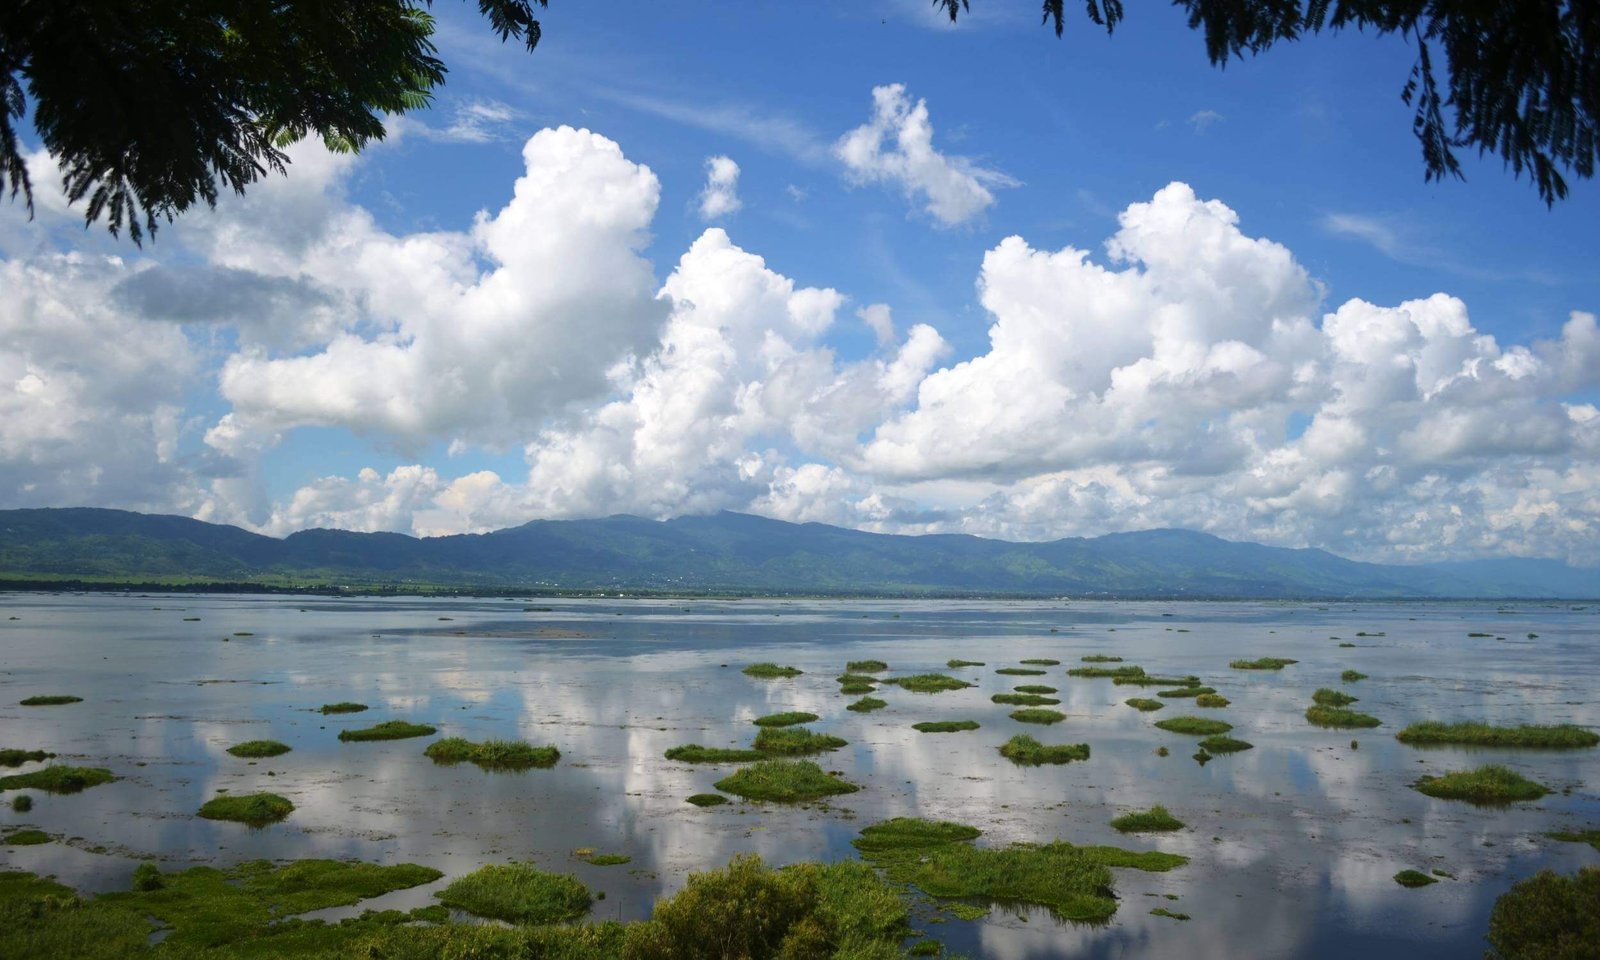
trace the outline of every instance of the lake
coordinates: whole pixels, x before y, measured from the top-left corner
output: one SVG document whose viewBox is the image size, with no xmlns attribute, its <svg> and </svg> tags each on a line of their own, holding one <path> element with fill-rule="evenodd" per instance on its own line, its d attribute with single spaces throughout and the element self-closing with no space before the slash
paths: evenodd
<svg viewBox="0 0 1600 960">
<path fill-rule="evenodd" d="M 0 825 L 30 825 L 71 840 L 0 850 L 0 867 L 52 874 L 84 891 L 124 890 L 137 860 L 158 857 L 164 870 L 261 858 L 327 857 L 430 864 L 448 877 L 361 906 L 424 906 L 446 881 L 484 864 L 527 859 L 606 892 L 592 916 L 636 920 L 691 873 L 752 851 L 775 863 L 851 857 L 859 828 L 899 814 L 957 820 L 983 829 L 979 844 L 1055 840 L 1184 853 L 1192 862 L 1166 873 L 1114 870 L 1118 913 L 1103 927 L 1056 922 L 1045 909 L 997 907 L 984 919 L 923 927 L 953 951 L 988 957 L 1445 957 L 1480 956 L 1491 903 L 1520 877 L 1600 863 L 1594 848 L 1543 838 L 1544 831 L 1600 827 L 1600 752 L 1405 747 L 1393 734 L 1407 723 L 1428 719 L 1600 725 L 1600 606 L 1590 604 L 1362 603 L 332 599 L 325 597 L 6 594 L 0 602 L 0 746 L 56 751 L 66 763 L 107 767 L 123 779 L 69 796 L 38 795 L 31 813 L 0 809 Z M 736 768 L 667 761 L 672 745 L 746 746 L 756 717 L 789 709 L 821 715 L 810 727 L 850 741 L 816 760 L 864 789 L 816 806 L 735 803 L 703 810 L 684 802 Z M 342 744 L 337 732 L 390 718 L 436 724 L 441 736 L 519 738 L 561 749 L 555 768 L 507 774 L 433 763 L 421 754 L 429 739 Z M 1426 797 L 1409 787 L 1418 776 L 1499 762 L 1554 789 L 1541 801 L 1491 809 Z M 1160 675 L 1196 674 L 1233 704 L 1202 711 L 1179 699 L 1148 715 L 1122 703 L 1161 690 L 1065 676 L 1085 655 L 1115 655 Z M 886 660 L 891 675 L 938 670 L 974 682 L 975 688 L 926 695 L 881 685 L 885 710 L 852 714 L 834 679 L 851 659 Z M 261 830 L 196 818 L 196 808 L 220 790 L 279 792 L 297 805 L 289 819 Z M 1188 713 L 1226 719 L 1255 749 L 1196 763 L 1194 738 L 1156 729 L 1155 720 Z M 1348 690 L 1383 726 L 1356 731 L 1314 728 L 1302 715 L 1318 686 Z M 989 697 L 1029 682 L 1056 687 L 1066 721 L 1047 727 L 1019 723 Z M 1089 743 L 1091 759 L 1062 766 L 1014 767 L 995 748 L 1020 731 L 1050 743 Z M 1113 816 L 1161 803 L 1189 827 L 1176 833 L 1121 835 L 1108 826 Z M 269 738 L 291 744 L 293 753 L 252 763 L 224 752 L 238 741 Z M 806 672 L 790 680 L 753 680 L 739 669 L 757 660 L 791 664 Z M 1422 889 L 1403 889 L 1390 878 L 1405 867 L 1454 875 Z M 1279 671 L 1230 669 L 1229 661 L 1267 655 L 1299 660 Z M 1036 678 L 996 674 L 1028 657 L 1061 660 Z M 980 730 L 919 734 L 913 722 L 974 719 Z M 576 847 L 631 856 L 631 864 L 599 867 L 573 856 Z M 31 694 L 74 694 L 85 702 L 52 708 L 16 705 Z M 366 713 L 324 717 L 316 707 L 345 699 L 372 705 Z M 1154 906 L 1190 915 L 1187 923 L 1150 914 Z M 1353 667 L 1370 678 L 1341 685 L 1340 672 Z M 951 657 L 987 664 L 946 671 Z"/>
</svg>

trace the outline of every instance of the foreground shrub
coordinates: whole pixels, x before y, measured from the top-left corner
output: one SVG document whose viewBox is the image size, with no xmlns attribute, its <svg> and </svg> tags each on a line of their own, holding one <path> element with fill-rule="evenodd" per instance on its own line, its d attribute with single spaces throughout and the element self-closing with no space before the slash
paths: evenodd
<svg viewBox="0 0 1600 960">
<path fill-rule="evenodd" d="M 1600 868 L 1585 867 L 1569 878 L 1547 870 L 1518 883 L 1496 900 L 1491 912 L 1487 937 L 1491 946 L 1486 960 L 1594 960 L 1600 940 Z"/>
</svg>

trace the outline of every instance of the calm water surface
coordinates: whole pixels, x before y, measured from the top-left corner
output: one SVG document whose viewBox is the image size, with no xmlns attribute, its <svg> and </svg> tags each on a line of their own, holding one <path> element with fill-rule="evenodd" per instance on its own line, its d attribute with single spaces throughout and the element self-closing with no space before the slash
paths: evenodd
<svg viewBox="0 0 1600 960">
<path fill-rule="evenodd" d="M 1165 875 L 1115 870 L 1120 909 L 1102 928 L 1058 923 L 1042 910 L 994 910 L 985 920 L 924 927 L 953 949 L 984 957 L 1460 957 L 1480 955 L 1491 902 L 1516 880 L 1547 866 L 1564 872 L 1600 862 L 1592 847 L 1544 840 L 1543 831 L 1600 827 L 1600 751 L 1417 750 L 1397 743 L 1392 733 L 1416 719 L 1600 724 L 1600 606 L 1577 604 L 1269 604 L 1265 603 L 335 600 L 305 597 L 0 595 L 0 746 L 57 751 L 66 762 L 110 767 L 122 780 L 71 796 L 40 796 L 28 815 L 0 808 L 0 826 L 32 825 L 71 840 L 34 847 L 0 847 L 0 867 L 53 874 L 85 891 L 124 889 L 138 858 L 158 857 L 167 869 L 261 858 L 331 857 L 430 864 L 454 876 L 488 863 L 528 859 L 607 892 L 595 916 L 637 919 L 690 873 L 754 851 L 776 863 L 849 857 L 859 827 L 896 814 L 952 819 L 982 827 L 984 843 L 1055 839 L 1184 853 L 1192 862 Z M 755 717 L 785 709 L 819 713 L 817 728 L 851 741 L 818 761 L 864 788 L 824 806 L 736 803 L 703 811 L 683 802 L 734 768 L 668 762 L 661 753 L 674 744 L 745 745 Z M 435 765 L 421 755 L 427 739 L 340 744 L 338 730 L 393 718 L 436 723 L 442 736 L 513 737 L 560 747 L 558 767 L 510 775 Z M 1082 655 L 1117 654 L 1153 673 L 1196 674 L 1234 702 L 1226 711 L 1195 710 L 1183 700 L 1146 715 L 1121 702 L 1156 690 L 1064 676 Z M 1555 789 L 1544 801 L 1497 810 L 1431 799 L 1408 788 L 1417 776 L 1501 762 Z M 979 686 L 927 696 L 881 687 L 887 710 L 850 714 L 834 680 L 850 659 L 881 658 L 897 673 L 941 670 L 952 656 L 988 664 L 954 672 Z M 197 819 L 195 809 L 219 790 L 280 792 L 298 808 L 286 822 L 261 830 Z M 1256 749 L 1198 765 L 1193 739 L 1155 729 L 1156 718 L 1192 713 L 1227 719 Z M 1015 732 L 1092 745 L 1092 760 L 1060 767 L 1014 768 L 994 748 Z M 1302 718 L 1317 686 L 1348 688 L 1384 726 L 1362 731 L 1318 730 Z M 1068 720 L 1048 728 L 1016 723 L 989 696 L 1030 681 L 1058 687 Z M 1190 826 L 1178 834 L 1123 837 L 1107 826 L 1114 815 L 1160 803 Z M 253 763 L 226 755 L 228 745 L 262 737 L 288 742 L 293 753 Z M 754 681 L 738 668 L 765 659 L 805 669 L 795 680 Z M 976 732 L 930 736 L 910 729 L 919 720 L 971 718 L 983 723 Z M 1390 880 L 1405 867 L 1448 870 L 1455 878 L 1415 891 Z M 1063 660 L 1043 677 L 1000 677 L 993 670 L 1033 656 Z M 1299 659 L 1281 672 L 1229 670 L 1229 660 L 1269 655 Z M 572 856 L 579 846 L 633 857 L 627 866 L 593 867 Z M 426 905 L 443 881 L 362 905 Z M 83 704 L 22 709 L 18 700 L 39 693 L 74 693 Z M 324 718 L 315 707 L 347 698 L 372 705 L 364 714 Z M 1188 923 L 1149 915 L 1155 905 L 1192 915 Z M 1347 687 L 1337 679 L 1349 667 L 1371 676 Z"/>
</svg>

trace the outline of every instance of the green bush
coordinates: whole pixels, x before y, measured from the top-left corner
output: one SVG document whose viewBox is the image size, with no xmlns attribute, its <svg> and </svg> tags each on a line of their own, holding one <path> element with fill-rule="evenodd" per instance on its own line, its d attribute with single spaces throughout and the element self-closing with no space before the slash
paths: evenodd
<svg viewBox="0 0 1600 960">
<path fill-rule="evenodd" d="M 1497 899 L 1491 911 L 1487 938 L 1491 946 L 1486 960 L 1594 960 L 1600 940 L 1600 868 L 1584 867 L 1571 878 L 1546 870 L 1518 883 Z"/>
</svg>

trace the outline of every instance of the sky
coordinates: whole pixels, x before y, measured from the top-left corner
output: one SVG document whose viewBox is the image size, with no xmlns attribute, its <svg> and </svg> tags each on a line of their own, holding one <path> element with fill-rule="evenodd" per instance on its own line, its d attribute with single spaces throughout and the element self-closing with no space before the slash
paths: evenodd
<svg viewBox="0 0 1600 960">
<path fill-rule="evenodd" d="M 1600 190 L 1584 181 L 1551 210 L 1494 158 L 1463 154 L 1466 180 L 1427 183 L 1401 91 L 1415 56 L 1403 43 L 1355 34 L 1310 39 L 1216 70 L 1177 9 L 1141 4 L 1110 38 L 1071 8 L 1064 38 L 1041 26 L 1033 0 L 981 0 L 953 27 L 921 0 L 550 4 L 537 51 L 501 44 L 470 4 L 438 0 L 438 49 L 451 72 L 430 109 L 390 119 L 388 138 L 356 157 L 296 144 L 289 172 L 165 226 L 142 249 L 91 226 L 62 197 L 53 160 L 32 143 L 36 214 L 0 200 L 0 507 L 101 506 L 187 515 L 280 536 L 312 526 L 436 535 L 487 531 L 541 518 L 745 512 L 895 533 L 964 533 L 1030 541 L 1170 526 L 1390 563 L 1527 555 L 1600 565 Z"/>
</svg>

